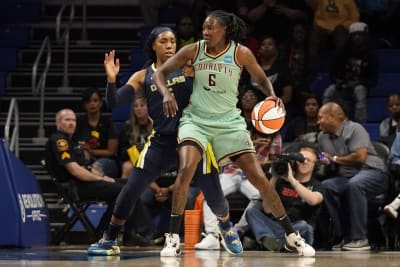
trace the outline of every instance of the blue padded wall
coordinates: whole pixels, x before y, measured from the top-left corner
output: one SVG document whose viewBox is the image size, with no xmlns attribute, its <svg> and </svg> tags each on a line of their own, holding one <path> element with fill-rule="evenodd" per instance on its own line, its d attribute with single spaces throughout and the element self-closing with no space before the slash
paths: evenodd
<svg viewBox="0 0 400 267">
<path fill-rule="evenodd" d="M 0 194 L 1 214 L 7 214 L 7 216 L 3 216 L 0 238 L 0 246 L 5 246 L 28 247 L 35 245 L 48 245 L 50 238 L 49 215 L 44 201 L 37 184 L 36 178 L 28 168 L 9 150 L 7 145 L 2 138 L 0 141 L 0 170 L 2 176 L 0 180 L 2 184 L 2 194 Z"/>
</svg>

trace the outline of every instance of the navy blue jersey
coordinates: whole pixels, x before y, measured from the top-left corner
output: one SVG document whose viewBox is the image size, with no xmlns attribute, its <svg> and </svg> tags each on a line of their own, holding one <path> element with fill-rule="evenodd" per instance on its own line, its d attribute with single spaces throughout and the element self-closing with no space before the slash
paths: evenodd
<svg viewBox="0 0 400 267">
<path fill-rule="evenodd" d="M 146 74 L 143 86 L 144 93 L 147 100 L 148 112 L 153 121 L 153 127 L 156 132 L 162 134 L 176 134 L 178 129 L 179 119 L 181 118 L 183 109 L 188 105 L 192 90 L 193 78 L 189 77 L 185 77 L 182 70 L 178 70 L 170 74 L 166 78 L 166 84 L 170 91 L 175 97 L 179 109 L 175 117 L 166 118 L 163 112 L 163 97 L 158 91 L 156 86 L 153 82 L 151 78 L 156 69 L 154 63 L 146 69 Z"/>
</svg>

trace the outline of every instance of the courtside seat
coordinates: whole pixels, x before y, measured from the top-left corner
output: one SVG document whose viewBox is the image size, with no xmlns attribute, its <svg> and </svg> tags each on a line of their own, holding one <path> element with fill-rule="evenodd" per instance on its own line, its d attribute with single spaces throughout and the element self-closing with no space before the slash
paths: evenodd
<svg viewBox="0 0 400 267">
<path fill-rule="evenodd" d="M 146 58 L 145 52 L 142 47 L 133 47 L 131 50 L 131 57 L 130 62 L 131 60 L 130 68 L 132 72 L 135 72 L 143 68 Z M 147 38 L 147 34 L 146 37 L 144 38 Z M 141 33 L 144 34 L 146 33 Z"/>
<path fill-rule="evenodd" d="M 60 180 L 55 174 L 51 166 L 50 167 L 44 159 L 40 162 L 50 176 L 50 177 L 56 188 L 57 193 L 60 199 L 60 203 L 64 203 L 69 209 L 69 215 L 67 220 L 63 226 L 54 233 L 52 243 L 57 245 L 66 238 L 67 234 L 70 234 L 77 222 L 82 223 L 74 229 L 83 229 L 86 231 L 91 242 L 98 240 L 107 226 L 113 210 L 112 206 L 108 206 L 104 203 L 95 199 L 91 200 L 83 201 L 79 198 L 77 186 L 74 180 L 71 179 L 67 181 Z M 96 228 L 88 216 L 87 210 L 94 205 L 106 205 L 105 212 L 103 208 L 101 219 L 97 218 L 98 224 Z"/>
<path fill-rule="evenodd" d="M 122 133 L 121 132 L 123 129 L 125 122 L 123 121 L 113 121 L 114 124 L 116 128 L 118 133 Z"/>
<path fill-rule="evenodd" d="M 330 78 L 330 76 L 328 72 L 318 72 L 313 81 L 311 82 L 310 87 L 311 91 L 319 98 L 321 99 L 324 91 L 332 82 Z"/>
<path fill-rule="evenodd" d="M 367 116 L 368 122 L 374 122 L 378 123 L 382 121 L 384 119 L 389 116 L 388 113 L 386 102 L 387 102 L 387 97 L 368 97 L 367 100 Z"/>
<path fill-rule="evenodd" d="M 327 51 L 322 51 L 318 56 L 318 71 L 321 72 L 325 72 L 330 73 L 332 69 L 334 62 L 334 52 L 331 50 L 325 50 Z"/>
<path fill-rule="evenodd" d="M 21 25 L 9 25 L 3 24 L 5 25 L 0 25 L 0 47 L 17 47 L 17 48 L 26 46 L 29 40 L 30 36 L 30 30 L 28 27 Z"/>
<path fill-rule="evenodd" d="M 14 3 L 9 1 L 1 4 L 0 13 L 0 21 L 4 23 L 19 22 L 31 22 L 38 21 L 40 17 L 41 11 L 41 5 L 40 1 L 34 1 L 18 1 L 18 3 Z"/>
<path fill-rule="evenodd" d="M 379 69 L 381 73 L 392 73 L 399 72 L 400 68 L 400 49 L 379 49 L 381 50 L 377 50 L 377 54 L 379 62 Z"/>
<path fill-rule="evenodd" d="M 149 25 L 145 24 L 139 28 L 138 34 L 137 34 L 140 41 L 140 48 L 144 46 L 148 36 L 150 34 L 154 27 L 153 25 Z M 134 47 L 133 49 L 135 49 Z"/>
<path fill-rule="evenodd" d="M 370 136 L 371 141 L 377 141 L 379 138 L 379 123 L 364 123 L 363 125 L 369 134 Z"/>
<path fill-rule="evenodd" d="M 1 60 L 0 65 L 0 71 L 7 71 L 14 70 L 16 66 L 17 56 L 17 49 L 15 48 L 8 47 L 6 48 L 0 48 L 0 56 Z"/>
<path fill-rule="evenodd" d="M 5 86 L 6 88 L 6 83 L 5 78 L 6 80 L 6 74 L 4 72 L 0 72 L 0 96 L 4 94 Z"/>
<path fill-rule="evenodd" d="M 166 7 L 162 7 L 159 12 L 158 19 L 160 24 L 175 24 L 177 20 L 177 18 L 179 18 L 186 14 L 190 14 L 190 10 L 188 8 L 181 4 L 171 4 Z"/>
<path fill-rule="evenodd" d="M 122 106 L 117 108 L 114 108 L 112 111 L 112 120 L 114 123 L 119 122 L 123 122 L 129 119 L 131 112 L 131 105 L 132 101 L 129 101 L 129 102 Z"/>
<path fill-rule="evenodd" d="M 379 71 L 382 73 L 392 73 L 400 71 L 400 49 L 377 49 L 376 54 L 378 58 L 379 64 Z M 330 72 L 334 63 L 334 55 L 333 51 L 324 51 L 319 54 L 318 67 L 319 72 Z"/>
<path fill-rule="evenodd" d="M 373 88 L 371 88 L 369 92 L 369 96 L 382 96 L 386 97 L 391 94 L 400 92 L 400 73 L 380 73 L 377 86 Z"/>
<path fill-rule="evenodd" d="M 369 90 L 369 96 L 378 97 L 385 97 L 391 94 L 399 92 L 400 84 L 400 73 L 380 73 L 379 76 L 377 85 Z M 322 96 L 324 91 L 332 82 L 330 78 L 329 73 L 323 72 L 318 72 L 314 80 L 311 82 L 310 87 L 313 93 L 320 97 Z"/>
</svg>

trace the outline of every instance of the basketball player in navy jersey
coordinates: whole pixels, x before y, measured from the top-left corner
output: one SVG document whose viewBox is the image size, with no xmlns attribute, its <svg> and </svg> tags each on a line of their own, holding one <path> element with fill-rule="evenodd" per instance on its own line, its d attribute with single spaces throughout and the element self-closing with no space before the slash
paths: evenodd
<svg viewBox="0 0 400 267">
<path fill-rule="evenodd" d="M 145 64 L 145 68 L 134 73 L 125 85 L 116 90 L 116 77 L 120 68 L 119 59 L 115 59 L 115 50 L 105 54 L 104 66 L 107 76 L 106 98 L 109 106 L 114 108 L 125 103 L 129 100 L 131 94 L 143 93 L 147 100 L 149 116 L 153 119 L 154 130 L 142 151 L 135 167 L 128 178 L 128 182 L 123 188 L 117 199 L 111 221 L 102 239 L 88 248 L 88 255 L 118 255 L 120 251 L 116 238 L 125 222 L 131 209 L 146 188 L 164 172 L 178 167 L 179 162 L 177 150 L 177 130 L 181 112 L 188 104 L 192 89 L 192 81 L 189 70 L 186 74 L 182 69 L 172 72 L 166 79 L 169 89 L 176 99 L 180 110 L 175 117 L 165 118 L 163 111 L 163 98 L 153 83 L 151 78 L 154 71 L 176 52 L 176 40 L 173 31 L 167 27 L 157 27 L 150 33 L 145 48 L 150 62 Z M 229 206 L 223 194 L 216 169 L 212 167 L 210 161 L 205 160 L 199 166 L 197 173 L 199 175 L 198 184 L 214 214 L 225 217 L 229 215 Z M 179 235 L 176 235 L 177 241 L 179 246 Z"/>
</svg>

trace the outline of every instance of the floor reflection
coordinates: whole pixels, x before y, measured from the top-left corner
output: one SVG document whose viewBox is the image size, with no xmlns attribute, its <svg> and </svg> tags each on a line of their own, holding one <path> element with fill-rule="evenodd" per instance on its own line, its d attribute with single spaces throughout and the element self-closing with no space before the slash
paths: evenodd
<svg viewBox="0 0 400 267">
<path fill-rule="evenodd" d="M 315 258 L 298 257 L 295 253 L 278 253 L 263 251 L 245 251 L 241 257 L 233 256 L 224 251 L 202 251 L 186 250 L 181 257 L 159 257 L 160 248 L 154 248 L 146 249 L 140 248 L 124 247 L 120 256 L 88 257 L 86 253 L 86 247 L 63 247 L 51 247 L 20 249 L 0 249 L 0 265 L 20 267 L 26 266 L 57 267 L 146 267 L 250 267 L 349 267 L 357 266 L 368 267 L 381 267 L 385 266 L 394 267 L 400 267 L 400 252 L 318 252 Z"/>
</svg>

